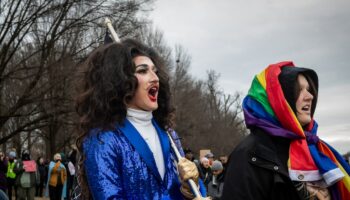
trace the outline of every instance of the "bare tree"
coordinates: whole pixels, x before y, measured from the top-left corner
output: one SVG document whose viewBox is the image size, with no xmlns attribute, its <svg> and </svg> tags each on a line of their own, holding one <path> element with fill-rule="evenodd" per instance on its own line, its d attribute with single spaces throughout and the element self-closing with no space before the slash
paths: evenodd
<svg viewBox="0 0 350 200">
<path fill-rule="evenodd" d="M 225 94 L 218 86 L 218 82 L 220 75 L 210 69 L 207 73 L 206 90 L 202 91 L 207 94 L 205 96 L 206 106 L 207 115 L 210 120 L 208 122 L 207 132 L 206 137 L 215 137 L 215 144 L 210 146 L 210 142 L 206 141 L 206 145 L 215 152 L 219 154 L 227 154 L 232 151 L 233 147 L 239 142 L 246 133 L 241 114 L 242 113 L 241 100 L 241 95 L 237 92 L 233 95 L 229 94 Z"/>
<path fill-rule="evenodd" d="M 166 65 L 168 71 L 172 70 L 173 66 L 172 54 L 172 50 L 167 44 L 164 38 L 164 35 L 162 31 L 157 28 L 154 28 L 152 24 L 147 25 L 149 26 L 144 26 L 136 36 L 139 39 L 149 46 L 157 50 L 157 51 L 163 59 L 165 62 L 165 67 Z"/>
<path fill-rule="evenodd" d="M 103 39 L 104 30 L 102 22 L 105 16 L 111 17 L 121 37 L 134 36 L 147 22 L 142 14 L 150 11 L 152 0 L 120 0 L 116 1 L 108 0 L 93 0 L 89 1 L 77 0 L 57 0 L 53 1 L 35 0 L 13 0 L 9 1 L 0 1 L 0 128 L 1 134 L 0 145 L 20 134 L 25 134 L 30 137 L 23 137 L 28 140 L 26 144 L 29 148 L 37 137 L 43 138 L 46 142 L 46 148 L 50 150 L 46 153 L 50 154 L 65 146 L 72 137 L 74 121 L 71 86 L 74 81 L 73 76 L 76 64 L 82 61 L 91 50 L 100 44 Z M 17 149 L 21 148 L 22 142 L 17 142 Z"/>
<path fill-rule="evenodd" d="M 220 76 L 213 70 L 208 71 L 208 75 L 207 80 L 203 81 L 194 79 L 188 72 L 191 63 L 191 59 L 187 52 L 180 46 L 175 47 L 175 58 L 176 62 L 172 76 L 172 91 L 174 100 L 176 107 L 176 129 L 182 138 L 182 142 L 185 147 L 190 147 L 196 152 L 201 149 L 210 149 L 214 152 L 220 154 L 228 154 L 241 139 L 245 133 L 245 130 L 241 114 L 240 94 L 236 93 L 233 95 L 225 93 L 219 89 L 218 82 Z"/>
</svg>

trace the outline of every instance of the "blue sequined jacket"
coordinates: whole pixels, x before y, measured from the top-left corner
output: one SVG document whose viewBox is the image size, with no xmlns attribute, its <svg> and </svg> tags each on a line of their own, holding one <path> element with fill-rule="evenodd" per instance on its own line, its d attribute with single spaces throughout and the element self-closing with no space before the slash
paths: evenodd
<svg viewBox="0 0 350 200">
<path fill-rule="evenodd" d="M 114 131 L 103 131 L 93 130 L 86 139 L 83 144 L 85 159 L 84 163 L 89 187 L 94 199 L 98 200 L 113 199 L 183 199 L 180 189 L 180 182 L 178 178 L 178 174 L 174 163 L 175 155 L 171 149 L 169 139 L 166 132 L 160 128 L 153 119 L 152 122 L 157 131 L 161 143 L 166 171 L 163 180 L 162 180 L 157 168 L 153 155 L 151 151 L 146 143 L 138 132 L 126 118 L 123 126 L 117 126 Z"/>
</svg>

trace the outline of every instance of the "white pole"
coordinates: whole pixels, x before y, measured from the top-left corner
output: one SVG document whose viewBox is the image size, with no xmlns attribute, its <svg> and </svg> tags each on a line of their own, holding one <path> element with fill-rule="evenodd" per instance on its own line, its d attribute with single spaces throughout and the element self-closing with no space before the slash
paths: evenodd
<svg viewBox="0 0 350 200">
<path fill-rule="evenodd" d="M 178 161 L 182 158 L 182 157 L 177 148 L 175 143 L 174 142 L 169 132 L 167 132 L 168 134 L 169 139 L 171 144 L 171 146 L 173 150 L 174 151 Z M 191 179 L 189 179 L 188 182 L 190 185 L 193 192 L 196 197 L 202 197 L 199 191 L 195 182 Z"/>
<path fill-rule="evenodd" d="M 115 42 L 120 43 L 120 40 L 112 25 L 112 24 L 109 18 L 106 17 L 105 20 L 105 24 L 109 30 L 112 36 L 112 38 L 114 41 Z"/>
</svg>

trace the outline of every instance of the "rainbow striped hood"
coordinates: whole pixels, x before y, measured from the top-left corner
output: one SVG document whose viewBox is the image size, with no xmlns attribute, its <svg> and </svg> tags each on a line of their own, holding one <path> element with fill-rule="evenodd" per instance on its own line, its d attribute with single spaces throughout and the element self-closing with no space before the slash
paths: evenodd
<svg viewBox="0 0 350 200">
<path fill-rule="evenodd" d="M 345 162 L 341 155 L 329 145 L 317 137 L 317 124 L 313 119 L 304 131 L 297 118 L 285 97 L 280 83 L 278 78 L 281 72 L 282 67 L 294 67 L 293 62 L 287 61 L 270 65 L 260 73 L 254 77 L 251 87 L 243 102 L 243 108 L 245 120 L 247 127 L 258 127 L 264 130 L 269 135 L 283 137 L 291 139 L 288 165 L 290 178 L 294 181 L 315 181 L 324 180 L 330 190 L 333 200 L 346 200 L 350 199 L 350 168 L 349 164 Z"/>
</svg>

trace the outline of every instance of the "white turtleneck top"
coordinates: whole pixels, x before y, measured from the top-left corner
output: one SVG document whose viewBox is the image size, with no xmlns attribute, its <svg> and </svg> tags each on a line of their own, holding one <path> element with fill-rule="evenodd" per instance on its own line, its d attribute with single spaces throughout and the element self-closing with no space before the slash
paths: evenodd
<svg viewBox="0 0 350 200">
<path fill-rule="evenodd" d="M 127 111 L 127 115 L 126 117 L 136 129 L 140 134 L 144 140 L 145 140 L 153 154 L 159 173 L 162 179 L 164 178 L 165 170 L 165 168 L 163 154 L 159 138 L 155 128 L 153 125 L 151 119 L 152 121 L 153 116 L 151 111 L 145 111 L 128 108 Z"/>
</svg>

